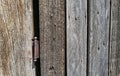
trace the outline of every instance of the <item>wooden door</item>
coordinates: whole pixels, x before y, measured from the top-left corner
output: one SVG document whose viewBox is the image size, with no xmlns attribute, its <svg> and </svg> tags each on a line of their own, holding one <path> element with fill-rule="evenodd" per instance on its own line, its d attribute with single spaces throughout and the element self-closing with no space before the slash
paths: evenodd
<svg viewBox="0 0 120 76">
<path fill-rule="evenodd" d="M 32 40 L 31 40 L 33 36 L 33 29 L 32 12 L 32 0 L 0 0 L 0 76 L 34 76 L 34 69 L 32 69 Z"/>
</svg>

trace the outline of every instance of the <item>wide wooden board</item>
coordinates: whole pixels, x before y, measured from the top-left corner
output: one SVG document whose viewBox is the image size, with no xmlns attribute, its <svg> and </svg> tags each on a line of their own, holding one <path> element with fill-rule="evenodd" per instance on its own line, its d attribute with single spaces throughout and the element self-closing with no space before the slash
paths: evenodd
<svg viewBox="0 0 120 76">
<path fill-rule="evenodd" d="M 87 67 L 87 0 L 67 0 L 66 4 L 67 6 L 66 5 L 67 12 L 66 10 L 67 14 L 67 17 L 66 15 L 67 21 L 67 26 L 66 24 L 67 28 L 67 75 L 70 76 L 86 76 L 87 69 L 86 65 Z"/>
<path fill-rule="evenodd" d="M 32 9 L 32 0 L 0 0 L 0 76 L 34 76 L 34 69 L 32 69 L 32 38 L 33 32 Z"/>
<path fill-rule="evenodd" d="M 89 3 L 89 7 L 88 5 L 89 9 L 88 11 L 89 13 L 89 20 L 88 18 L 89 22 L 88 21 L 89 25 L 89 33 L 88 46 L 89 44 L 88 49 L 89 49 L 88 52 L 89 61 L 88 61 L 89 63 L 88 64 L 89 68 L 88 66 L 89 71 L 88 75 L 91 76 L 108 76 L 108 58 L 109 42 L 109 25 L 110 21 L 109 23 L 110 19 L 110 0 L 90 0 Z"/>
<path fill-rule="evenodd" d="M 39 0 L 39 4 L 40 8 L 39 6 L 40 16 L 40 55 L 41 59 L 40 57 L 41 63 L 41 76 L 65 76 L 65 0 Z"/>
<path fill-rule="evenodd" d="M 111 0 L 111 25 L 110 40 L 110 44 L 109 59 L 109 76 L 120 76 L 120 0 Z"/>
</svg>

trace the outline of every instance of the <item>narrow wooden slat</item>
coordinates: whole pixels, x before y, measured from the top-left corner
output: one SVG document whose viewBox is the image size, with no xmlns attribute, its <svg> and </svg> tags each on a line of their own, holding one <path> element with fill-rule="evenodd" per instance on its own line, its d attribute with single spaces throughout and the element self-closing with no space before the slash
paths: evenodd
<svg viewBox="0 0 120 76">
<path fill-rule="evenodd" d="M 89 12 L 88 10 L 89 14 L 89 43 L 88 41 L 89 45 L 89 68 L 88 66 L 89 70 L 89 76 L 108 76 L 108 55 L 109 39 L 109 28 L 110 12 L 110 0 L 90 0 L 89 3 Z"/>
<path fill-rule="evenodd" d="M 70 76 L 86 76 L 86 69 L 87 61 L 86 63 L 87 59 L 87 0 L 67 0 L 66 4 L 67 2 L 67 75 Z"/>
<path fill-rule="evenodd" d="M 120 76 L 120 0 L 111 0 L 111 27 L 110 42 L 110 46 L 109 61 L 109 76 Z"/>
<path fill-rule="evenodd" d="M 32 0 L 0 0 L 0 76 L 34 76 L 34 70 L 32 68 L 32 41 L 31 41 L 33 33 L 32 18 Z"/>
<path fill-rule="evenodd" d="M 41 76 L 64 76 L 65 72 L 64 73 L 65 69 L 65 0 L 39 0 L 39 2 L 40 8 L 39 6 L 40 12 L 40 48 L 41 70 Z"/>
</svg>

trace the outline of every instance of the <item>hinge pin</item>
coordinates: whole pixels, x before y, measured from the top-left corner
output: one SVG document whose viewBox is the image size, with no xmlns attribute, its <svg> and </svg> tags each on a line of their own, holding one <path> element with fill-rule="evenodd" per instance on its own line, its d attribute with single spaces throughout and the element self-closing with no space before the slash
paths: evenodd
<svg viewBox="0 0 120 76">
<path fill-rule="evenodd" d="M 35 62 L 37 62 L 37 60 L 39 57 L 39 42 L 37 37 L 34 37 L 33 42 L 33 61 L 35 65 Z"/>
</svg>

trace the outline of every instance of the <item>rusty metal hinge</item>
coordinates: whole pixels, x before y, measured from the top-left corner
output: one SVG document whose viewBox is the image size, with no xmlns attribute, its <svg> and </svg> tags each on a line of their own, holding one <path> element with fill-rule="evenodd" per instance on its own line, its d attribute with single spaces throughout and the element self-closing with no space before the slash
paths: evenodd
<svg viewBox="0 0 120 76">
<path fill-rule="evenodd" d="M 33 42 L 33 64 L 35 67 L 35 64 L 40 56 L 39 51 L 39 42 L 37 37 L 34 37 Z"/>
</svg>

